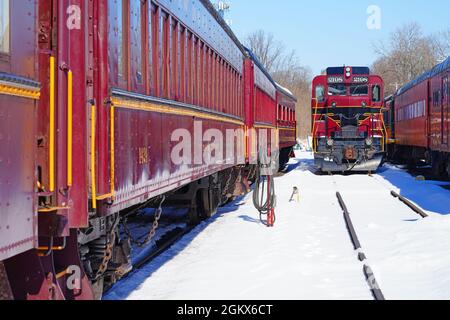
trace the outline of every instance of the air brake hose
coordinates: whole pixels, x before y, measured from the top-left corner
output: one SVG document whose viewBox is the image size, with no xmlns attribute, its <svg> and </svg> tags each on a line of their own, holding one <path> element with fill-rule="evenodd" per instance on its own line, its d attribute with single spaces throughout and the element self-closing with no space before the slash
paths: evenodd
<svg viewBox="0 0 450 320">
<path fill-rule="evenodd" d="M 273 176 L 261 174 L 261 168 L 266 168 L 264 165 L 258 164 L 255 183 L 255 188 L 253 194 L 253 201 L 255 208 L 259 211 L 260 215 L 260 220 L 264 225 L 269 226 L 269 222 L 268 219 L 264 220 L 264 216 L 268 216 L 269 213 L 273 213 L 273 224 L 276 220 L 276 217 L 273 209 L 274 209 L 276 205 L 276 201 L 275 188 Z M 270 164 L 269 166 L 266 166 L 270 168 Z"/>
</svg>

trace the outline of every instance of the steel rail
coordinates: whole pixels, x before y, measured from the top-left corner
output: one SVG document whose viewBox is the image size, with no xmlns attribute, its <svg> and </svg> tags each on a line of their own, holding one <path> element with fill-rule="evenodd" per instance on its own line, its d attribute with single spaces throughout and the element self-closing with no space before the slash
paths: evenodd
<svg viewBox="0 0 450 320">
<path fill-rule="evenodd" d="M 361 244 L 359 240 L 350 216 L 350 214 L 341 194 L 337 191 L 336 195 L 343 212 L 347 228 L 352 242 L 355 250 L 358 252 L 358 259 L 364 264 L 363 268 L 363 272 L 365 276 L 371 290 L 373 296 L 375 300 L 380 301 L 386 300 L 383 294 L 372 270 L 367 261 L 367 257 L 362 250 Z"/>
<path fill-rule="evenodd" d="M 405 204 L 416 213 L 420 215 L 423 218 L 427 218 L 428 216 L 423 210 L 411 202 L 411 201 L 394 191 L 391 191 L 391 195 L 395 198 L 397 198 L 402 202 Z"/>
</svg>

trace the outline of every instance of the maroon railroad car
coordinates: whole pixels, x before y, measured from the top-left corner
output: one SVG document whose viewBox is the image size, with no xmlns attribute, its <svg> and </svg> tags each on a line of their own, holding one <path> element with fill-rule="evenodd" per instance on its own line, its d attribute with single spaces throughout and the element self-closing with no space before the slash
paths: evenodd
<svg viewBox="0 0 450 320">
<path fill-rule="evenodd" d="M 278 138 L 280 151 L 279 160 L 280 168 L 284 168 L 293 152 L 293 148 L 296 144 L 297 136 L 296 107 L 297 100 L 291 92 L 287 89 L 278 84 L 277 85 L 277 102 L 278 106 L 277 113 L 277 122 Z"/>
<path fill-rule="evenodd" d="M 278 151 L 278 145 L 276 145 L 277 136 L 276 138 L 277 120 L 276 122 L 277 102 L 276 87 L 274 81 L 253 53 L 248 49 L 246 49 L 248 57 L 245 61 L 245 98 L 246 118 L 247 138 L 248 136 L 247 148 L 248 162 L 255 163 L 260 155 L 261 148 L 260 144 L 261 142 L 265 145 L 273 145 L 277 150 L 272 150 L 274 154 Z"/>
<path fill-rule="evenodd" d="M 165 197 L 166 203 L 189 206 L 193 221 L 211 216 L 221 204 L 242 193 L 255 168 L 255 157 L 267 151 L 257 140 L 257 134 L 245 134 L 261 128 L 276 129 L 277 90 L 270 77 L 253 56 L 249 55 L 209 1 L 69 0 L 14 1 L 0 0 L 0 140 L 2 144 L 0 158 L 0 297 L 20 299 L 89 299 L 101 297 L 103 290 L 130 271 L 130 239 L 121 239 L 118 232 L 122 217 L 139 206 L 158 206 Z M 227 136 L 228 132 L 234 133 L 232 140 L 209 152 L 215 136 Z"/>
<path fill-rule="evenodd" d="M 414 164 L 420 161 L 424 161 L 433 166 L 433 171 L 436 176 L 444 176 L 450 173 L 450 143 L 449 139 L 450 133 L 450 90 L 449 86 L 450 68 L 450 57 L 447 60 L 431 69 L 398 90 L 391 105 L 394 111 L 393 124 L 395 128 L 395 146 L 392 157 Z"/>
</svg>

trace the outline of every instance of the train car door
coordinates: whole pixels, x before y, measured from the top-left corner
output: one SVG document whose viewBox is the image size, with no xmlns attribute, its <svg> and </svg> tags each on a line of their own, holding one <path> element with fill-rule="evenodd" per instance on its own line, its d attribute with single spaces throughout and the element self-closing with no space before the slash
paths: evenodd
<svg viewBox="0 0 450 320">
<path fill-rule="evenodd" d="M 448 145 L 449 139 L 449 87 L 448 76 L 445 76 L 442 80 L 442 93 L 441 114 L 441 124 L 442 140 L 442 144 L 444 145 Z"/>
<path fill-rule="evenodd" d="M 36 58 L 35 43 L 36 28 L 35 23 L 36 8 L 33 1 L 22 1 L 0 0 L 0 147 L 0 262 L 34 248 L 37 242 L 37 231 L 35 223 L 36 211 L 34 200 L 35 176 L 35 157 L 36 149 L 33 142 L 36 132 L 36 125 L 34 117 L 40 92 L 40 86 L 37 80 L 35 65 Z"/>
</svg>

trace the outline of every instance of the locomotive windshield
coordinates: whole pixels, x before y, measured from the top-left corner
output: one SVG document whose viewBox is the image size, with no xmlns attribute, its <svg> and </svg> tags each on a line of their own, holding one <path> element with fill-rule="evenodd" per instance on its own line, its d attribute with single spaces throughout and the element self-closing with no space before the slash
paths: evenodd
<svg viewBox="0 0 450 320">
<path fill-rule="evenodd" d="M 369 88 L 368 85 L 350 85 L 350 86 L 343 84 L 331 84 L 329 85 L 328 86 L 328 95 L 331 96 L 367 96 L 369 92 Z"/>
<path fill-rule="evenodd" d="M 328 95 L 331 96 L 346 96 L 347 94 L 347 88 L 345 84 L 332 84 L 328 86 Z"/>
<path fill-rule="evenodd" d="M 353 96 L 363 96 L 368 95 L 369 90 L 367 85 L 351 85 L 350 88 L 350 95 Z"/>
</svg>

